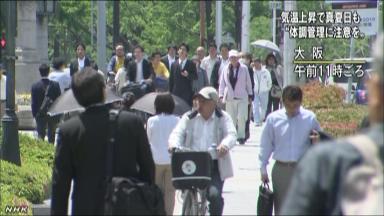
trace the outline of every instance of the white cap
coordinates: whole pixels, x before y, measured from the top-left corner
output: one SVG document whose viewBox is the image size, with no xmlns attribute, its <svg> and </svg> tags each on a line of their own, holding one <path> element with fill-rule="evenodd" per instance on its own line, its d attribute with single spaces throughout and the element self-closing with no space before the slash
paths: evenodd
<svg viewBox="0 0 384 216">
<path fill-rule="evenodd" d="M 195 96 L 201 96 L 206 99 L 209 100 L 218 101 L 218 94 L 215 88 L 211 87 L 205 87 L 201 89 Z"/>
<path fill-rule="evenodd" d="M 232 50 L 229 51 L 229 58 L 232 57 L 238 57 L 239 54 L 237 50 L 232 49 Z"/>
</svg>

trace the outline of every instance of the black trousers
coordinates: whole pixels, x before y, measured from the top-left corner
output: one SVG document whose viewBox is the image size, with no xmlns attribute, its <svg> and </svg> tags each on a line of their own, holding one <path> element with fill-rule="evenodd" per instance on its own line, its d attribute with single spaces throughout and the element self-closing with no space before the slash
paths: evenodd
<svg viewBox="0 0 384 216">
<path fill-rule="evenodd" d="M 52 117 L 47 116 L 43 117 L 35 117 L 36 123 L 36 128 L 38 135 L 39 138 L 44 140 L 46 135 L 48 135 L 48 142 L 53 143 L 54 143 L 55 139 L 55 133 L 58 123 L 58 118 L 56 117 Z"/>
<path fill-rule="evenodd" d="M 245 127 L 245 140 L 248 140 L 250 136 L 250 112 L 252 112 L 252 104 L 248 104 L 248 115 Z"/>
<path fill-rule="evenodd" d="M 273 111 L 275 111 L 279 109 L 280 99 L 281 98 L 276 98 L 271 96 L 271 91 L 269 91 L 268 102 L 266 113 L 266 117 L 265 118 Z"/>
<path fill-rule="evenodd" d="M 223 211 L 224 204 L 224 200 L 222 196 L 222 191 L 224 183 L 225 182 L 221 180 L 219 171 L 218 166 L 218 162 L 217 160 L 213 160 L 213 164 L 212 175 L 211 183 L 207 191 L 207 199 L 209 202 L 209 211 L 210 215 L 222 215 Z"/>
</svg>

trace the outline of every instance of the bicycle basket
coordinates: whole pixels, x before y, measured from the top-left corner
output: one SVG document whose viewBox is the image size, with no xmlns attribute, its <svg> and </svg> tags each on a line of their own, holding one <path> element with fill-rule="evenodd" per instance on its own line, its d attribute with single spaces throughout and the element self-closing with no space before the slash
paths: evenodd
<svg viewBox="0 0 384 216">
<path fill-rule="evenodd" d="M 173 186 L 177 189 L 189 189 L 193 187 L 204 188 L 208 186 L 211 180 L 212 159 L 208 152 L 176 152 L 172 154 L 172 159 L 171 163 L 172 167 L 172 180 Z"/>
</svg>

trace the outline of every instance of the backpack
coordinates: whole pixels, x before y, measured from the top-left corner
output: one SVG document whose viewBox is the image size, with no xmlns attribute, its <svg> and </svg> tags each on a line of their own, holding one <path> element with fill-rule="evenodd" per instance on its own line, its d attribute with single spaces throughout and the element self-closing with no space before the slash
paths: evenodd
<svg viewBox="0 0 384 216">
<path fill-rule="evenodd" d="M 379 148 L 368 136 L 362 135 L 358 135 L 347 140 L 359 151 L 362 156 L 362 163 L 352 167 L 347 172 L 345 176 L 341 201 L 342 210 L 344 215 L 384 215 L 383 186 L 383 165 L 379 157 Z"/>
<path fill-rule="evenodd" d="M 107 160 L 107 185 L 105 197 L 104 210 L 104 215 L 166 215 L 164 204 L 163 195 L 160 189 L 157 185 L 144 182 L 132 177 L 114 177 L 112 172 L 113 168 L 113 149 L 116 141 L 115 134 L 117 127 L 117 119 L 119 114 L 119 110 L 111 110 L 109 114 L 109 119 L 110 125 L 108 141 Z"/>
<path fill-rule="evenodd" d="M 48 95 L 49 90 L 52 85 L 53 85 L 51 81 L 49 81 L 49 83 L 45 91 L 44 98 L 42 103 L 36 115 L 38 117 L 42 118 L 47 116 L 47 113 L 52 104 L 53 104 L 54 100 L 51 99 Z"/>
</svg>

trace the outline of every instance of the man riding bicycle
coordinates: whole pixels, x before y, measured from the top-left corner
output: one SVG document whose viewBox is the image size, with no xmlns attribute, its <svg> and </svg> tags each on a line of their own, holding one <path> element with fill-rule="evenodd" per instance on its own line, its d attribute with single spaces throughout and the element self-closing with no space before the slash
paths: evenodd
<svg viewBox="0 0 384 216">
<path fill-rule="evenodd" d="M 224 204 L 224 200 L 222 196 L 222 191 L 225 179 L 233 176 L 233 169 L 229 150 L 236 144 L 237 134 L 231 118 L 227 112 L 221 110 L 217 107 L 218 97 L 216 90 L 212 87 L 205 87 L 198 92 L 194 97 L 198 105 L 196 110 L 186 113 L 183 116 L 169 137 L 169 146 L 170 150 L 174 148 L 186 148 L 192 151 L 209 151 L 211 147 L 217 145 L 217 154 L 212 154 L 213 163 L 212 170 L 211 182 L 207 189 L 207 198 L 209 202 L 209 209 L 210 215 L 222 215 Z"/>
</svg>

